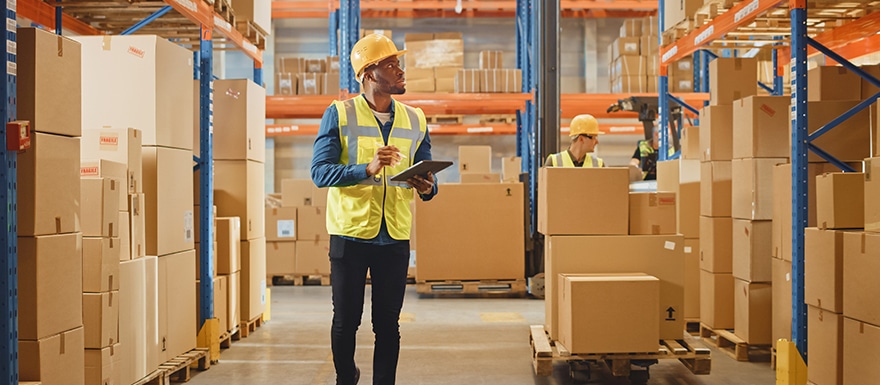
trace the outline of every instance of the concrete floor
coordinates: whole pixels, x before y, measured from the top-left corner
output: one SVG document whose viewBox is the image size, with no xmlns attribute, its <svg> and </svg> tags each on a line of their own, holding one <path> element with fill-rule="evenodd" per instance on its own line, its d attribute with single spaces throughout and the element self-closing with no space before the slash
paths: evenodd
<svg viewBox="0 0 880 385">
<path fill-rule="evenodd" d="M 553 385 L 572 384 L 567 363 L 556 363 L 551 377 L 537 377 L 533 371 L 529 341 L 529 325 L 544 324 L 544 301 L 532 299 L 468 298 L 420 298 L 413 286 L 408 286 L 401 323 L 402 344 L 397 384 L 416 385 L 482 384 L 493 385 Z M 233 343 L 231 348 L 222 351 L 220 362 L 204 372 L 196 372 L 189 384 L 253 385 L 258 384 L 321 385 L 335 384 L 335 375 L 330 353 L 329 327 L 332 314 L 329 287 L 309 286 L 277 286 L 272 288 L 271 320 L 247 338 Z M 767 363 L 736 362 L 724 353 L 712 350 L 712 374 L 695 376 L 676 360 L 663 360 L 651 367 L 649 384 L 704 385 L 773 385 L 776 376 Z M 372 337 L 369 318 L 369 302 L 366 302 L 365 318 L 359 331 L 356 359 L 362 371 L 361 385 L 371 384 Z M 608 371 L 594 368 L 591 384 L 628 384 L 628 380 L 613 378 Z"/>
</svg>

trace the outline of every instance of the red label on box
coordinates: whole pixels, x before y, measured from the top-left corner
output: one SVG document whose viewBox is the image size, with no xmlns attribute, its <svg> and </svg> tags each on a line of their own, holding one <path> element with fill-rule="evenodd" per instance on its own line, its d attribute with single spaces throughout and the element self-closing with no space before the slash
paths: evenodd
<svg viewBox="0 0 880 385">
<path fill-rule="evenodd" d="M 129 53 L 142 59 L 145 55 L 145 51 L 141 49 L 139 49 L 133 46 L 130 46 L 128 50 L 128 54 Z"/>
<path fill-rule="evenodd" d="M 86 167 L 81 167 L 81 171 L 80 172 L 81 176 L 95 176 L 99 175 L 99 168 L 96 166 L 84 166 Z"/>
<path fill-rule="evenodd" d="M 771 117 L 773 117 L 774 116 L 776 112 L 771 107 L 766 104 L 762 104 L 760 108 L 761 110 Z"/>
</svg>

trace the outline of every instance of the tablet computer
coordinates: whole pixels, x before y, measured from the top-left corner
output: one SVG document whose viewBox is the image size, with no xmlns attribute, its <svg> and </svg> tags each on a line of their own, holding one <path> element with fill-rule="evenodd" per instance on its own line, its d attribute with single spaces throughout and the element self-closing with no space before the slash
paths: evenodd
<svg viewBox="0 0 880 385">
<path fill-rule="evenodd" d="M 423 177 L 427 177 L 428 172 L 436 173 L 452 165 L 453 161 L 428 160 L 424 160 L 417 163 L 403 171 L 391 177 L 390 180 L 397 182 L 404 182 L 408 179 L 416 175 L 419 175 Z"/>
</svg>

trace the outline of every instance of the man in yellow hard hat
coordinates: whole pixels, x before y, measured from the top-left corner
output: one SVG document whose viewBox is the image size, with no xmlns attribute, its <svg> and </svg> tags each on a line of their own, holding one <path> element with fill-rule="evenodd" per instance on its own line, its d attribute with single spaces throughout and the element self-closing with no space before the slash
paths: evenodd
<svg viewBox="0 0 880 385">
<path fill-rule="evenodd" d="M 338 385 L 349 385 L 358 383 L 360 372 L 354 361 L 356 334 L 362 318 L 367 270 L 371 274 L 372 296 L 372 320 L 375 342 L 373 365 L 373 385 L 394 384 L 400 348 L 399 317 L 403 302 L 410 256 L 409 238 L 412 221 L 410 203 L 416 193 L 424 201 L 430 200 L 438 192 L 433 175 L 412 177 L 405 183 L 392 182 L 389 178 L 419 161 L 431 159 L 431 145 L 423 111 L 395 100 L 392 96 L 406 93 L 405 75 L 398 58 L 406 51 L 399 50 L 390 39 L 382 35 L 370 34 L 361 39 L 353 46 L 350 57 L 353 70 L 362 87 L 362 94 L 344 101 L 335 101 L 325 111 L 315 143 L 311 169 L 311 178 L 318 187 L 328 187 L 326 228 L 331 236 L 329 251 L 333 308 L 331 344 Z"/>
<path fill-rule="evenodd" d="M 604 167 L 604 161 L 600 158 L 596 157 L 594 153 L 595 147 L 599 143 L 598 136 L 602 134 L 599 130 L 598 122 L 592 115 L 586 114 L 582 114 L 577 116 L 570 121 L 570 133 L 571 143 L 568 150 L 548 156 L 545 162 L 545 166 L 556 167 Z"/>
</svg>

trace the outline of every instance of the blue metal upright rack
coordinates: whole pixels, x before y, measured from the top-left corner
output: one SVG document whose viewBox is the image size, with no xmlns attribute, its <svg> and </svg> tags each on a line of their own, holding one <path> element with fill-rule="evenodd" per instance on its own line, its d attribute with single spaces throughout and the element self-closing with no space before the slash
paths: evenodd
<svg viewBox="0 0 880 385">
<path fill-rule="evenodd" d="M 0 177 L 6 186 L 0 193 L 0 203 L 5 209 L 0 214 L 7 230 L 0 231 L 0 243 L 4 248 L 3 261 L 4 270 L 0 275 L 0 289 L 3 293 L 0 297 L 0 307 L 2 307 L 4 322 L 0 323 L 0 355 L 6 363 L 0 367 L 0 383 L 11 385 L 18 385 L 18 266 L 17 231 L 17 175 L 16 152 L 8 149 L 6 123 L 16 119 L 16 5 L 16 0 L 9 0 L 6 4 L 6 25 L 13 27 L 5 29 L 6 63 L 5 87 L 2 87 L 2 115 L 5 119 L 2 138 L 3 144 L 0 148 L 3 164 L 0 168 Z"/>
</svg>

